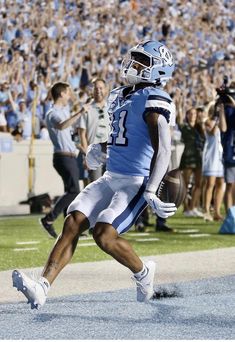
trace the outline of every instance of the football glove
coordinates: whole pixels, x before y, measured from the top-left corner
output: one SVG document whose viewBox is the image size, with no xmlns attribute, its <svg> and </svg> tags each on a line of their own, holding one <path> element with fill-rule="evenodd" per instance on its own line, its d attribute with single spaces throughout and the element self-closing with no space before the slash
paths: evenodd
<svg viewBox="0 0 235 342">
<path fill-rule="evenodd" d="M 145 200 L 152 209 L 154 213 L 158 216 L 162 218 L 166 218 L 171 216 L 174 215 L 177 209 L 174 203 L 166 203 L 161 201 L 155 194 L 151 192 L 145 191 L 143 195 Z"/>
<path fill-rule="evenodd" d="M 95 170 L 103 164 L 105 163 L 106 159 L 106 153 L 102 152 L 101 145 L 99 144 L 92 144 L 88 146 L 88 147 L 86 155 L 86 161 L 87 165 L 90 170 Z"/>
</svg>

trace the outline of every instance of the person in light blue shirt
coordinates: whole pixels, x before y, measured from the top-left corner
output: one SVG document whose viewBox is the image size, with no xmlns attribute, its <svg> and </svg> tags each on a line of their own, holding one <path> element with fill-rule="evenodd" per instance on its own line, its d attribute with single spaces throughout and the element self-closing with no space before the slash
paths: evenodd
<svg viewBox="0 0 235 342">
<path fill-rule="evenodd" d="M 24 99 L 20 99 L 18 104 L 18 108 L 16 111 L 16 112 L 18 119 L 18 123 L 22 128 L 22 135 L 23 139 L 30 139 L 32 135 L 32 113 L 26 106 L 25 100 Z"/>
<path fill-rule="evenodd" d="M 79 89 L 81 74 L 80 76 L 81 72 L 81 71 L 79 66 L 76 67 L 71 69 L 70 76 L 69 74 L 68 81 L 74 91 L 77 91 Z"/>
<path fill-rule="evenodd" d="M 6 26 L 4 30 L 3 31 L 3 39 L 5 40 L 9 43 L 11 43 L 16 37 L 16 28 L 14 27 L 12 22 L 10 21 L 12 20 L 8 20 L 6 24 Z"/>
<path fill-rule="evenodd" d="M 66 214 L 66 210 L 69 205 L 74 199 L 80 191 L 78 182 L 79 176 L 79 172 L 76 159 L 79 152 L 76 147 L 71 135 L 71 125 L 77 121 L 79 112 L 71 116 L 70 113 L 69 102 L 71 98 L 71 89 L 69 84 L 62 82 L 56 82 L 51 89 L 51 96 L 53 100 L 53 104 L 46 115 L 46 123 L 49 135 L 52 142 L 54 150 L 53 157 L 53 165 L 58 174 L 61 176 L 64 186 L 64 194 L 59 198 L 50 212 L 40 219 L 40 221 L 43 227 L 52 237 L 56 238 L 57 236 L 53 223 L 62 212 Z"/>
</svg>

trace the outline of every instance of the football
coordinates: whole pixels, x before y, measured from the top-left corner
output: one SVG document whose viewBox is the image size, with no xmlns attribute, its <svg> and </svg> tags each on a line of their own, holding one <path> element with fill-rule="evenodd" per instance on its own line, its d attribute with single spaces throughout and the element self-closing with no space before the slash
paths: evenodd
<svg viewBox="0 0 235 342">
<path fill-rule="evenodd" d="M 174 202 L 177 208 L 183 203 L 186 195 L 186 188 L 184 180 L 181 172 L 179 169 L 175 169 L 170 171 L 165 175 L 160 184 L 156 194 L 158 198 L 159 198 L 164 202 Z"/>
</svg>

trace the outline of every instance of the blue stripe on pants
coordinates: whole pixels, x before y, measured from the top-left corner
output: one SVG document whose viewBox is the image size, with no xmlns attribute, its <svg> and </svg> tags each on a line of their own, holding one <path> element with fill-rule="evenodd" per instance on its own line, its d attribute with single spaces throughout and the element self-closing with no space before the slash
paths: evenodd
<svg viewBox="0 0 235 342">
<path fill-rule="evenodd" d="M 113 227 L 119 232 L 117 233 L 122 233 L 128 230 L 133 224 L 143 210 L 147 204 L 143 197 L 142 196 L 145 189 L 146 181 L 147 181 L 147 177 L 146 176 L 138 192 L 131 201 L 127 207 L 112 223 Z"/>
</svg>

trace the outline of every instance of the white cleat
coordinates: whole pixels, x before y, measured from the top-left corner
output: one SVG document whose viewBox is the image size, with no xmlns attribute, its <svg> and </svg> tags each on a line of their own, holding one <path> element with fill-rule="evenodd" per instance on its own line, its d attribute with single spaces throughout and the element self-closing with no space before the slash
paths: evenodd
<svg viewBox="0 0 235 342">
<path fill-rule="evenodd" d="M 151 261 L 147 261 L 145 265 L 148 271 L 147 275 L 145 276 L 140 280 L 137 280 L 134 276 L 132 279 L 136 282 L 137 290 L 137 301 L 140 302 L 146 302 L 152 298 L 154 294 L 154 291 L 153 286 L 155 270 L 156 266 L 155 262 Z"/>
<path fill-rule="evenodd" d="M 36 281 L 30 278 L 23 273 L 16 270 L 14 270 L 12 274 L 13 286 L 14 287 L 16 287 L 18 291 L 22 292 L 24 295 L 28 300 L 27 304 L 31 304 L 31 309 L 38 309 L 45 304 L 47 296 L 46 295 L 45 284 L 39 281 Z"/>
</svg>

